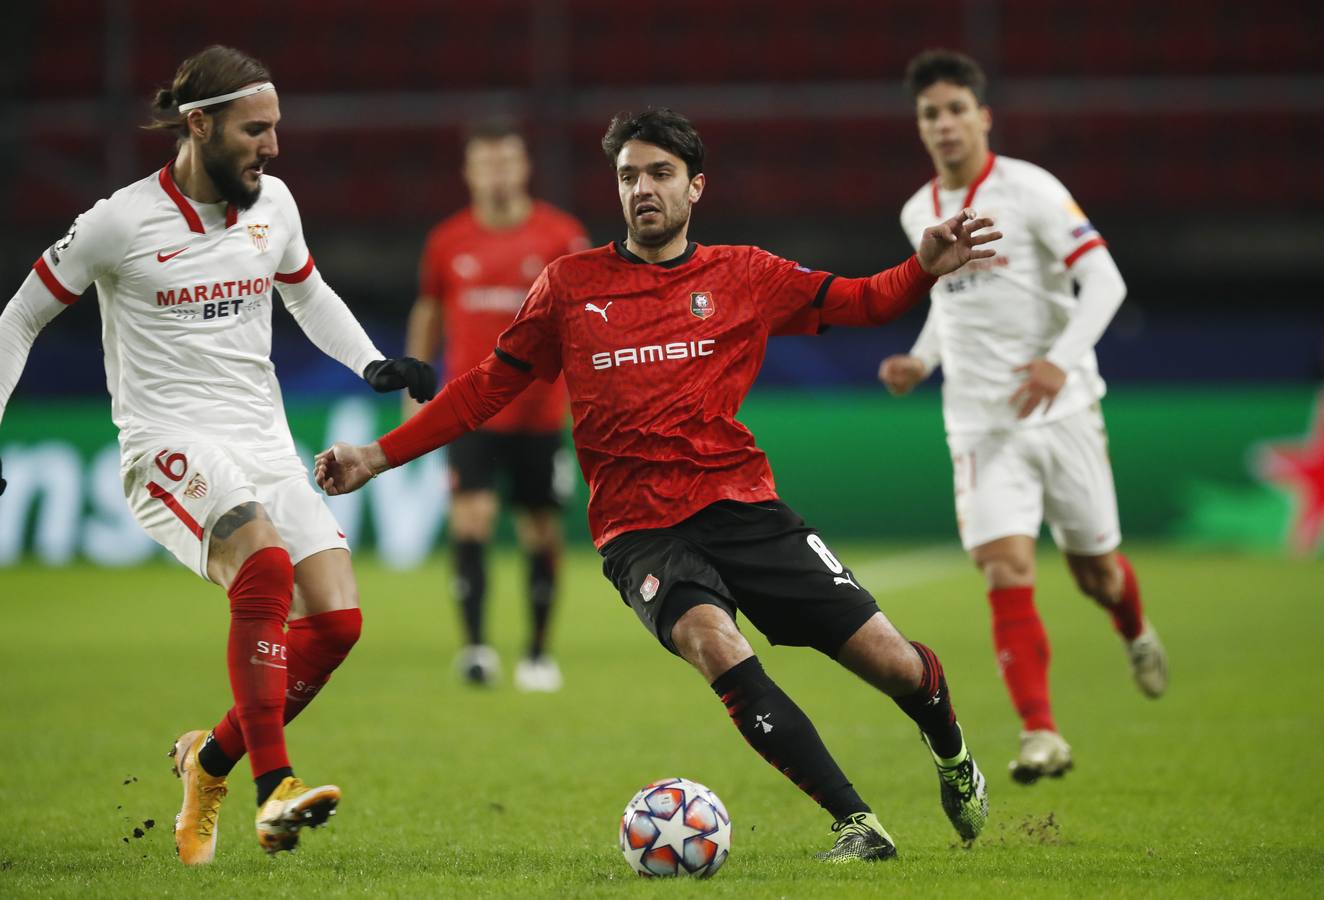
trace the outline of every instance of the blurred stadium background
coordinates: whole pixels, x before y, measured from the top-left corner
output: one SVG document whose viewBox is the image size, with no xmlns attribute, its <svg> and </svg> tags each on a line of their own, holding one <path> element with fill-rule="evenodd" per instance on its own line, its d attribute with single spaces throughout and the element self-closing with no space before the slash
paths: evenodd
<svg viewBox="0 0 1324 900">
<path fill-rule="evenodd" d="M 926 46 L 955 46 L 979 58 L 990 75 L 994 151 L 1040 163 L 1063 179 L 1108 239 L 1131 294 L 1099 349 L 1125 531 L 1131 536 L 1227 547 L 1318 552 L 1308 513 L 1324 513 L 1324 392 L 1324 316 L 1318 284 L 1324 190 L 1317 159 L 1324 142 L 1324 14 L 1311 2 L 1218 3 L 1115 0 L 918 3 L 675 0 L 655 5 L 586 0 L 352 3 L 334 0 L 200 4 L 74 1 L 19 5 L 7 12 L 0 57 L 0 198 L 8 223 L 0 235 L 0 283 L 16 287 L 37 255 L 95 200 L 159 167 L 172 153 L 166 139 L 140 130 L 153 88 L 169 81 L 179 60 L 210 42 L 232 43 L 269 63 L 282 96 L 281 157 L 270 169 L 293 187 L 317 262 L 387 353 L 399 352 L 425 231 L 467 201 L 457 172 L 463 123 L 494 111 L 516 115 L 527 127 L 536 166 L 534 192 L 580 215 L 598 244 L 622 232 L 610 175 L 597 143 L 612 112 L 668 104 L 694 118 L 709 147 L 709 187 L 690 233 L 700 242 L 754 243 L 812 266 L 865 275 L 909 252 L 896 220 L 902 202 L 932 175 L 899 80 L 907 58 Z M 879 359 L 910 345 L 923 311 L 886 330 L 775 341 L 745 417 L 771 456 L 785 497 L 837 538 L 952 542 L 956 538 L 936 388 L 904 402 L 888 399 L 873 379 Z M 99 346 L 99 318 L 90 294 L 48 328 L 35 347 L 0 432 L 8 492 L 0 502 L 0 561 L 136 563 L 156 552 L 123 508 Z M 310 346 L 285 314 L 276 313 L 276 359 L 297 439 L 311 452 L 331 438 L 367 439 L 397 410 Z M 445 504 L 439 459 L 434 456 L 337 502 L 337 514 L 361 548 L 378 548 L 390 565 L 414 565 L 438 543 Z M 1274 448 L 1312 445 L 1315 463 L 1270 478 Z M 582 503 L 568 509 L 571 533 L 584 538 Z"/>
</svg>

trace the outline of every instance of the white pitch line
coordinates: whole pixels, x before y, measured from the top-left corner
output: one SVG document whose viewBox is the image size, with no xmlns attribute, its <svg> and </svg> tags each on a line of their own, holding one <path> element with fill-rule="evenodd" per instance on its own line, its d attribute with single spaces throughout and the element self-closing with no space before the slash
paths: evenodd
<svg viewBox="0 0 1324 900">
<path fill-rule="evenodd" d="M 872 559 L 853 569 L 859 583 L 875 596 L 951 578 L 970 566 L 967 556 L 957 544 L 936 544 Z"/>
</svg>

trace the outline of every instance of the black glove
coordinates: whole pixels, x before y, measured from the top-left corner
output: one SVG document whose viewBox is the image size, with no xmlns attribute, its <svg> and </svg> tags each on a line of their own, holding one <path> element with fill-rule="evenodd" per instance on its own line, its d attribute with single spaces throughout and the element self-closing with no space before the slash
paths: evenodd
<svg viewBox="0 0 1324 900">
<path fill-rule="evenodd" d="M 7 482 L 1 476 L 0 479 L 0 495 L 3 495 Z M 2 468 L 0 468 L 0 472 L 2 472 Z"/>
<path fill-rule="evenodd" d="M 411 357 L 404 358 L 379 360 L 368 364 L 363 371 L 363 377 L 376 392 L 385 392 L 407 389 L 409 396 L 418 402 L 426 402 L 435 395 L 437 387 L 437 375 L 431 366 Z"/>
</svg>

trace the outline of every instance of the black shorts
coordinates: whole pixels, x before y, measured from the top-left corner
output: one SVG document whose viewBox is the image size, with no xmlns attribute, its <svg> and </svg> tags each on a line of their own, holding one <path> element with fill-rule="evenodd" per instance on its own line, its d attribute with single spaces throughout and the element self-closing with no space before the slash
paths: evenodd
<svg viewBox="0 0 1324 900">
<path fill-rule="evenodd" d="M 797 514 L 781 501 L 740 502 L 727 500 L 714 503 L 673 527 L 632 531 L 611 540 L 600 551 L 604 558 L 603 572 L 648 629 L 670 652 L 677 652 L 670 638 L 673 625 L 687 610 L 701 603 L 714 603 L 735 617 L 738 610 L 774 645 L 810 646 L 834 658 L 846 640 L 879 609 L 874 599 Z"/>
<path fill-rule="evenodd" d="M 509 503 L 528 510 L 559 509 L 565 497 L 558 482 L 568 481 L 562 433 L 511 433 L 477 430 L 462 435 L 446 446 L 452 493 L 497 489 L 498 476 L 507 483 Z"/>
</svg>

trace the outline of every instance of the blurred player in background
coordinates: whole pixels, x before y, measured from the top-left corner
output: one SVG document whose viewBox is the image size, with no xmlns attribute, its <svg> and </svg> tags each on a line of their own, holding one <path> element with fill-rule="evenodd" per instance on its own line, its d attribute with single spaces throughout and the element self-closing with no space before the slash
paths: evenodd
<svg viewBox="0 0 1324 900">
<path fill-rule="evenodd" d="M 543 271 L 493 353 L 454 381 L 414 419 L 367 447 L 336 444 L 317 458 L 317 480 L 331 495 L 355 490 L 374 475 L 450 442 L 505 407 L 537 378 L 549 383 L 564 374 L 571 400 L 575 446 L 590 490 L 589 525 L 608 577 L 656 640 L 702 673 L 749 744 L 833 816 L 836 842 L 818 857 L 826 861 L 887 859 L 895 854 L 893 841 L 826 749 L 811 721 L 767 674 L 734 620 L 739 610 L 775 644 L 815 647 L 888 696 L 919 726 L 937 767 L 943 809 L 962 838 L 974 839 L 988 817 L 985 785 L 956 721 L 941 664 L 931 649 L 903 638 L 817 533 L 778 498 L 767 459 L 735 416 L 760 367 L 770 335 L 813 334 L 828 324 L 875 325 L 889 321 L 920 300 L 940 275 L 991 253 L 977 247 L 998 237 L 968 209 L 927 230 L 914 257 L 869 278 L 840 279 L 748 246 L 701 246 L 687 240 L 691 213 L 705 187 L 703 142 L 688 120 L 669 109 L 615 118 L 603 141 L 617 184 L 628 239 L 562 258 Z M 636 667 L 632 680 L 657 675 Z"/>
<path fill-rule="evenodd" d="M 512 120 L 492 119 L 473 126 L 465 141 L 463 175 L 471 196 L 471 205 L 437 225 L 427 237 L 420 266 L 420 293 L 409 318 L 405 354 L 424 360 L 433 360 L 443 345 L 447 380 L 457 377 L 483 361 L 518 312 L 530 287 L 548 262 L 590 246 L 578 220 L 529 195 L 530 162 L 524 138 Z M 569 406 L 563 382 L 533 386 L 481 427 L 449 444 L 447 454 L 451 480 L 450 538 L 454 553 L 455 586 L 466 640 L 456 667 L 468 683 L 488 685 L 499 675 L 499 659 L 484 635 L 484 610 L 488 580 L 485 557 L 498 515 L 497 478 L 504 477 L 515 514 L 516 535 L 528 559 L 527 584 L 530 620 L 528 651 L 515 670 L 515 685 L 525 691 L 556 691 L 563 678 L 546 645 L 563 540 L 559 509 L 573 477 L 562 444 Z M 403 412 L 407 421 L 421 406 L 406 397 Z"/>
<path fill-rule="evenodd" d="M 962 543 L 986 578 L 998 664 L 1023 725 L 1020 750 L 1010 769 L 1016 780 L 1030 784 L 1043 775 L 1059 776 L 1072 766 L 1071 749 L 1057 731 L 1048 693 L 1049 642 L 1034 604 L 1035 544 L 1045 518 L 1080 590 L 1108 611 L 1126 646 L 1136 682 L 1146 696 L 1160 697 L 1167 685 L 1167 655 L 1144 615 L 1136 575 L 1119 547 L 1119 520 L 1100 400 L 1105 391 L 1093 349 L 1125 296 L 1125 284 L 1102 238 L 1057 178 L 1031 163 L 992 154 L 987 146 L 992 114 L 984 103 L 985 77 L 976 63 L 962 54 L 938 50 L 921 54 L 909 64 L 905 81 L 916 102 L 920 137 L 938 173 L 905 204 L 900 217 L 906 234 L 917 248 L 927 227 L 972 204 L 997 218 L 1004 237 L 993 246 L 998 254 L 943 277 L 932 290 L 928 319 L 912 351 L 883 360 L 879 376 L 894 394 L 906 394 L 940 364 L 944 370 L 943 409 L 954 474 L 957 517 Z"/>
<path fill-rule="evenodd" d="M 278 99 L 264 65 L 232 48 L 213 46 L 182 62 L 170 87 L 157 93 L 152 127 L 177 134 L 177 153 L 163 168 L 96 203 L 40 259 L 0 316 L 0 415 L 14 388 L 39 330 L 95 283 L 102 321 L 107 382 L 121 447 L 124 490 L 131 510 L 146 532 L 191 570 L 227 590 L 231 610 L 227 662 L 235 705 L 212 730 L 188 731 L 174 743 L 175 771 L 184 781 L 184 801 L 174 829 L 180 858 L 186 865 L 212 862 L 218 814 L 230 769 L 247 753 L 257 787 L 259 845 L 271 853 L 295 848 L 301 827 L 320 825 L 335 810 L 341 791 L 333 785 L 310 788 L 295 777 L 286 752 L 283 726 L 311 702 L 359 637 L 361 620 L 347 543 L 295 452 L 270 356 L 273 285 L 302 329 L 319 348 L 382 391 L 405 388 L 422 400 L 435 392 L 435 373 L 416 360 L 385 360 L 339 297 L 321 278 L 304 240 L 298 209 L 286 185 L 263 171 L 277 155 Z"/>
</svg>

